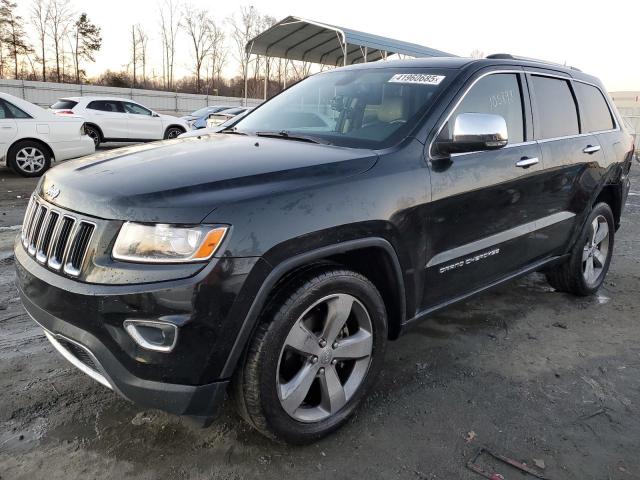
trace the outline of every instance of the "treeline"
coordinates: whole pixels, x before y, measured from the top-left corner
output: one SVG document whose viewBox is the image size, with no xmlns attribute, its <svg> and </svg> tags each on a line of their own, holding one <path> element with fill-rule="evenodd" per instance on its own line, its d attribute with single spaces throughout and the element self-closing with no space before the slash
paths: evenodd
<svg viewBox="0 0 640 480">
<path fill-rule="evenodd" d="M 10 0 L 0 0 L 0 78 L 9 78 L 164 90 L 241 97 L 244 93 L 244 78 L 247 77 L 247 96 L 252 97 L 263 97 L 266 77 L 266 96 L 274 95 L 287 85 L 310 74 L 311 64 L 255 55 L 250 58 L 245 53 L 246 42 L 277 22 L 276 18 L 261 13 L 253 7 L 240 7 L 233 16 L 223 19 L 215 19 L 209 10 L 197 8 L 182 0 L 160 0 L 157 6 L 156 28 L 152 29 L 140 23 L 129 26 L 129 50 L 121 71 L 108 70 L 94 77 L 88 77 L 85 69 L 87 64 L 95 62 L 96 55 L 103 47 L 101 27 L 67 0 L 31 0 L 27 13 L 19 12 L 16 3 Z M 177 51 L 190 53 L 189 75 L 175 78 Z M 238 74 L 227 79 L 222 72 L 236 70 Z"/>
</svg>

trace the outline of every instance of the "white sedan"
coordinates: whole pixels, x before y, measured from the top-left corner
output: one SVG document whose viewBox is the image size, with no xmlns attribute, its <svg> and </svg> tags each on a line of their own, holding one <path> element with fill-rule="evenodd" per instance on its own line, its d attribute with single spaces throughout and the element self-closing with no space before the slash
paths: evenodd
<svg viewBox="0 0 640 480">
<path fill-rule="evenodd" d="M 0 93 L 0 165 L 7 166 L 20 175 L 27 177 L 34 177 L 42 175 L 50 166 L 52 162 L 65 160 L 94 153 L 95 149 L 93 141 L 86 133 L 84 129 L 84 120 L 75 116 L 59 117 L 36 105 L 9 94 Z"/>
<path fill-rule="evenodd" d="M 160 114 L 130 99 L 114 97 L 87 97 L 69 97 L 60 99 L 49 108 L 58 115 L 80 115 L 85 119 L 87 132 L 92 138 L 96 147 L 103 142 L 128 142 L 149 141 L 174 138 L 190 129 L 185 120 L 174 116 Z"/>
</svg>

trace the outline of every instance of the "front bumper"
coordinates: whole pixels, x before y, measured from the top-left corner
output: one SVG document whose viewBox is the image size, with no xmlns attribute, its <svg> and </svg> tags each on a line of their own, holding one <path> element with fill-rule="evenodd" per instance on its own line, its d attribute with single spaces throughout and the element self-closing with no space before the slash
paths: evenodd
<svg viewBox="0 0 640 480">
<path fill-rule="evenodd" d="M 147 284 L 117 285 L 88 284 L 53 273 L 29 257 L 18 240 L 16 244 L 16 280 L 18 291 L 27 312 L 43 329 L 58 351 L 68 360 L 89 375 L 135 403 L 148 408 L 158 408 L 174 414 L 208 417 L 216 414 L 230 379 L 222 374 L 244 317 L 240 312 L 247 305 L 242 294 L 246 279 L 260 259 L 214 259 L 212 265 L 193 278 Z M 175 349 L 169 353 L 149 351 L 136 344 L 123 327 L 125 319 L 161 319 L 179 324 L 180 336 Z"/>
<path fill-rule="evenodd" d="M 95 380 L 115 391 L 127 399 L 143 407 L 159 409 L 175 414 L 207 417 L 216 415 L 224 397 L 228 381 L 222 381 L 198 386 L 174 384 L 147 380 L 137 377 L 124 368 L 99 339 L 87 332 L 64 322 L 38 307 L 26 297 L 23 291 L 19 289 L 20 296 L 28 313 L 43 329 L 48 339 L 64 358 Z"/>
</svg>

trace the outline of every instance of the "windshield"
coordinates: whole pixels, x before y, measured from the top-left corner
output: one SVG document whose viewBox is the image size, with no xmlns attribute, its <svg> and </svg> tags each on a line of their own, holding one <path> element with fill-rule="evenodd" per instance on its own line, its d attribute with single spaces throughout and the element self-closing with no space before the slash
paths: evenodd
<svg viewBox="0 0 640 480">
<path fill-rule="evenodd" d="M 320 138 L 326 143 L 348 147 L 377 149 L 390 147 L 409 134 L 433 102 L 436 94 L 443 86 L 447 73 L 443 70 L 408 68 L 375 68 L 371 69 L 339 70 L 315 75 L 293 86 L 260 107 L 235 124 L 236 130 L 248 133 L 264 132 L 285 133 L 291 136 L 296 134 Z"/>
</svg>

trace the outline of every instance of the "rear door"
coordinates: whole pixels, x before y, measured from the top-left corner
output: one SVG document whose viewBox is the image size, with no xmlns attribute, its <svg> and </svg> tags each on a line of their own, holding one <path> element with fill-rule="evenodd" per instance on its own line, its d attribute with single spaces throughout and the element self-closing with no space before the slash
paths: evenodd
<svg viewBox="0 0 640 480">
<path fill-rule="evenodd" d="M 162 139 L 164 135 L 162 121 L 160 117 L 154 116 L 152 111 L 133 102 L 122 102 L 128 117 L 129 133 L 129 138 L 143 140 L 153 140 Z"/>
<path fill-rule="evenodd" d="M 597 136 L 587 131 L 580 123 L 579 110 L 572 80 L 567 75 L 531 72 L 526 76 L 532 92 L 532 103 L 537 139 L 540 146 L 545 165 L 549 171 L 549 176 L 546 180 L 549 194 L 543 199 L 545 209 L 551 214 L 564 213 L 568 218 L 561 224 L 563 228 L 550 241 L 550 245 L 559 253 L 564 253 L 575 230 L 579 225 L 582 215 L 588 207 L 601 178 L 604 157 L 601 143 Z M 583 123 L 587 119 L 583 114 Z"/>
<path fill-rule="evenodd" d="M 508 71 L 500 70 L 483 73 L 473 78 L 444 125 L 443 131 L 450 127 L 459 113 L 487 113 L 503 115 L 507 124 L 509 140 L 507 146 L 499 150 L 454 154 L 447 158 L 439 158 L 431 152 L 431 176 L 432 198 L 429 216 L 430 257 L 425 268 L 425 287 L 422 304 L 423 311 L 456 297 L 463 296 L 524 268 L 547 255 L 544 230 L 556 221 L 544 208 L 545 185 L 543 179 L 545 174 L 538 144 L 532 138 L 532 117 L 524 73 L 520 68 Z"/>
<path fill-rule="evenodd" d="M 95 100 L 88 103 L 86 109 L 90 112 L 91 118 L 101 129 L 106 139 L 128 139 L 128 117 L 120 101 L 112 100 Z"/>
</svg>

